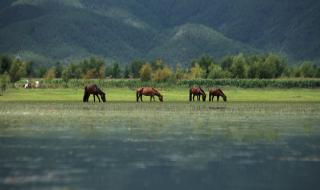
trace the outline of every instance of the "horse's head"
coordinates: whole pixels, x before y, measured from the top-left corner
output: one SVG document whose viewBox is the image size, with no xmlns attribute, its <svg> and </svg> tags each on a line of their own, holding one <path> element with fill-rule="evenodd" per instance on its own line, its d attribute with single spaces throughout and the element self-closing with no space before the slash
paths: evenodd
<svg viewBox="0 0 320 190">
<path fill-rule="evenodd" d="M 198 88 L 202 96 L 203 101 L 206 101 L 206 94 L 204 90 L 199 86 L 199 88 Z"/>
<path fill-rule="evenodd" d="M 105 102 L 106 102 L 105 93 L 102 93 L 101 96 L 102 101 Z"/>
<path fill-rule="evenodd" d="M 206 101 L 206 94 L 204 92 L 202 95 L 202 100 L 205 101 Z"/>
<path fill-rule="evenodd" d="M 163 102 L 163 97 L 160 93 L 159 96 L 158 95 L 160 102 Z"/>
<path fill-rule="evenodd" d="M 227 96 L 223 95 L 225 96 L 222 96 L 224 101 L 226 102 L 227 100 Z"/>
</svg>

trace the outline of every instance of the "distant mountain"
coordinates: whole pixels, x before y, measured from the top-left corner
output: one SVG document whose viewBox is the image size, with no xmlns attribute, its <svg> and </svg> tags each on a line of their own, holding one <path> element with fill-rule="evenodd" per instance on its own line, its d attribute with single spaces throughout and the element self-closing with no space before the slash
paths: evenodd
<svg viewBox="0 0 320 190">
<path fill-rule="evenodd" d="M 157 46 L 148 52 L 150 57 L 155 57 L 166 58 L 169 60 L 173 60 L 177 63 L 183 63 L 187 60 L 191 60 L 196 58 L 202 55 L 213 55 L 216 57 L 221 57 L 232 54 L 237 54 L 241 52 L 258 52 L 257 50 L 247 45 L 233 40 L 226 37 L 222 34 L 216 31 L 209 27 L 203 25 L 197 24 L 184 24 L 184 25 L 176 27 L 171 30 L 164 35 L 162 43 Z"/>
<path fill-rule="evenodd" d="M 69 0 L 0 0 L 0 52 L 18 54 L 23 57 L 36 60 L 42 64 L 46 64 L 58 60 L 75 60 L 92 55 L 103 57 L 110 61 L 127 62 L 136 59 L 150 59 L 161 58 L 170 64 L 187 64 L 193 59 L 203 55 L 210 55 L 216 58 L 220 58 L 226 55 L 242 52 L 267 52 L 271 51 L 285 55 L 291 60 L 320 60 L 320 1 L 314 0 L 231 0 L 225 1 L 215 0 Z"/>
</svg>

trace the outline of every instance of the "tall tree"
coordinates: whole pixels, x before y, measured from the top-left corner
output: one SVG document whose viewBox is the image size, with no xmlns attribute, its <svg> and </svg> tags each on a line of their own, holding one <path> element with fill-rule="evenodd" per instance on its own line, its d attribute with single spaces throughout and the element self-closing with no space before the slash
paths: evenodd
<svg viewBox="0 0 320 190">
<path fill-rule="evenodd" d="M 12 58 L 10 58 L 10 57 L 6 55 L 2 55 L 1 57 L 0 55 L 0 74 L 2 74 L 6 72 L 9 72 L 12 62 Z"/>
<path fill-rule="evenodd" d="M 11 65 L 9 72 L 10 77 L 11 81 L 11 82 L 15 82 L 20 80 L 20 78 L 26 76 L 26 64 L 22 61 L 20 59 L 16 59 L 16 61 L 15 59 Z"/>
<path fill-rule="evenodd" d="M 143 81 L 150 81 L 152 76 L 152 68 L 150 64 L 145 64 L 141 67 L 140 72 L 140 79 Z"/>
<path fill-rule="evenodd" d="M 245 56 L 241 53 L 238 55 L 233 57 L 233 62 L 230 68 L 231 73 L 234 78 L 247 78 L 247 64 Z"/>
</svg>

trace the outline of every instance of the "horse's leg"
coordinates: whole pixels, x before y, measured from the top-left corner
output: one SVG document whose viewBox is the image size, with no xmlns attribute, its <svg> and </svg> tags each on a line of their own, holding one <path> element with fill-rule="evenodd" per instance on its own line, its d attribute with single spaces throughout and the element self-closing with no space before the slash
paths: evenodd
<svg viewBox="0 0 320 190">
<path fill-rule="evenodd" d="M 140 98 L 141 102 L 143 102 L 142 96 L 143 96 L 141 93 Z"/>
<path fill-rule="evenodd" d="M 99 95 L 97 95 L 99 102 L 101 102 Z"/>
<path fill-rule="evenodd" d="M 93 94 L 94 100 L 95 103 L 95 96 L 97 96 Z"/>
<path fill-rule="evenodd" d="M 219 97 L 221 96 L 217 96 L 217 101 L 219 101 Z"/>
<path fill-rule="evenodd" d="M 150 96 L 150 103 L 152 100 L 152 96 Z"/>
<path fill-rule="evenodd" d="M 192 97 L 193 95 L 193 101 L 196 101 L 194 99 L 195 95 L 193 93 Z"/>
<path fill-rule="evenodd" d="M 153 99 L 155 103 L 155 97 L 153 95 Z"/>
</svg>

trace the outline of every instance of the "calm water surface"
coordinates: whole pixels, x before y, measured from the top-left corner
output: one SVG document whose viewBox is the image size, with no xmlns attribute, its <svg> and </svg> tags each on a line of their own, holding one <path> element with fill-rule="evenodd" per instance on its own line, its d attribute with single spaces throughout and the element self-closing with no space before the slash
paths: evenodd
<svg viewBox="0 0 320 190">
<path fill-rule="evenodd" d="M 279 189 L 284 190 L 320 189 L 320 103 L 230 103 L 226 104 L 180 103 L 151 104 L 119 103 L 99 104 L 49 103 L 2 103 L 0 110 L 0 189 L 158 189 L 205 189 L 234 190 Z"/>
</svg>

